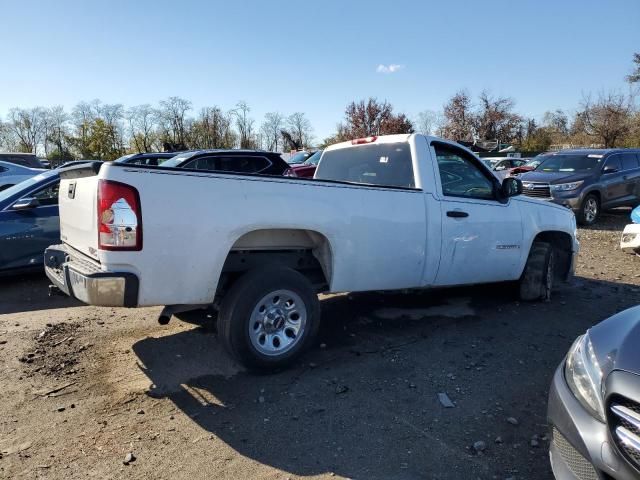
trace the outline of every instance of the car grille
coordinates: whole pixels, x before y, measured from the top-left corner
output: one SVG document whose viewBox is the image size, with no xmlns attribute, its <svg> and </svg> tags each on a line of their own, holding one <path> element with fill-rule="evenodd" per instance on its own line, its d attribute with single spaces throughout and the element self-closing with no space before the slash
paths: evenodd
<svg viewBox="0 0 640 480">
<path fill-rule="evenodd" d="M 630 462 L 630 463 L 640 470 L 640 404 L 623 397 L 618 396 L 610 403 L 609 407 L 611 414 L 609 420 L 609 425 L 612 436 L 618 448 Z"/>
<path fill-rule="evenodd" d="M 549 199 L 551 198 L 550 187 L 549 183 L 523 182 L 523 194 L 527 196 L 539 198 Z"/>
<path fill-rule="evenodd" d="M 598 476 L 594 468 L 589 461 L 578 452 L 554 426 L 553 431 L 553 441 L 563 459 L 575 476 L 581 480 L 598 480 Z"/>
</svg>

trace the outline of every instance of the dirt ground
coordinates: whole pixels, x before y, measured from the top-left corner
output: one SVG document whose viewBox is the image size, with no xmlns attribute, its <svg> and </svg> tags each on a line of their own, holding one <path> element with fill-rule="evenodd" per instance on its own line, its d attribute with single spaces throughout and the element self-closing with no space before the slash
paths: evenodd
<svg viewBox="0 0 640 480">
<path fill-rule="evenodd" d="M 546 399 L 551 376 L 576 336 L 611 314 L 640 303 L 640 258 L 622 253 L 617 244 L 629 211 L 607 214 L 599 226 L 579 233 L 582 248 L 573 284 L 561 287 L 550 304 L 518 304 L 509 286 L 497 285 L 404 295 L 360 294 L 323 297 L 323 326 L 318 344 L 295 368 L 272 375 L 249 375 L 227 358 L 210 330 L 174 320 L 166 327 L 156 324 L 158 308 L 132 310 L 88 307 L 63 297 L 47 297 L 47 280 L 41 276 L 0 279 L 0 478 L 51 478 L 267 479 L 343 477 L 361 479 L 551 479 L 547 450 Z M 445 392 L 455 406 L 444 409 L 437 394 Z M 484 441 L 484 450 L 478 454 L 472 445 Z"/>
</svg>

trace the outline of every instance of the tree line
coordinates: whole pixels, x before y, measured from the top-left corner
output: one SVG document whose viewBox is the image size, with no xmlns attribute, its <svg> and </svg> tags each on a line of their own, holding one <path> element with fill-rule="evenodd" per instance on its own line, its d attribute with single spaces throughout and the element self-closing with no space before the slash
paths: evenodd
<svg viewBox="0 0 640 480">
<path fill-rule="evenodd" d="M 304 112 L 295 112 L 289 115 L 273 112 L 267 113 L 262 123 L 257 125 L 247 102 L 239 101 L 233 109 L 225 110 L 217 106 L 203 107 L 195 116 L 189 115 L 193 109 L 191 101 L 178 97 L 170 97 L 155 106 L 145 104 L 126 108 L 121 104 L 109 104 L 96 100 L 78 103 L 69 113 L 61 106 L 10 109 L 4 121 L 0 118 L 0 149 L 18 152 L 29 152 L 43 155 L 54 163 L 75 159 L 113 160 L 124 154 L 157 151 L 175 151 L 189 149 L 229 148 L 262 149 L 277 151 L 287 151 L 291 146 L 308 147 L 313 143 L 313 129 Z"/>
<path fill-rule="evenodd" d="M 0 149 L 43 154 L 55 163 L 76 158 L 111 160 L 126 153 L 215 148 L 260 148 L 273 151 L 287 151 L 293 148 L 307 148 L 314 145 L 313 129 L 304 112 L 297 112 L 287 115 L 276 112 L 268 112 L 258 126 L 246 101 L 241 101 L 228 111 L 216 106 L 204 107 L 193 117 L 191 101 L 178 97 L 171 97 L 154 106 L 147 104 L 126 108 L 121 104 L 107 104 L 97 100 L 79 103 L 68 113 L 61 107 L 12 108 L 3 122 L 0 117 Z M 346 140 L 376 135 L 419 132 L 464 142 L 474 143 L 513 144 L 523 152 L 576 147 L 640 147 L 640 110 L 636 100 L 640 77 L 640 52 L 633 56 L 634 70 L 625 78 L 629 85 L 629 94 L 615 91 L 586 95 L 574 111 L 568 112 L 559 109 L 547 111 L 541 121 L 517 114 L 513 98 L 496 96 L 487 91 L 481 92 L 475 101 L 466 90 L 457 91 L 439 111 L 425 110 L 412 119 L 404 113 L 396 112 L 389 102 L 370 98 L 352 102 L 346 106 L 343 120 L 337 124 L 335 134 L 315 144 L 320 147 Z"/>
</svg>

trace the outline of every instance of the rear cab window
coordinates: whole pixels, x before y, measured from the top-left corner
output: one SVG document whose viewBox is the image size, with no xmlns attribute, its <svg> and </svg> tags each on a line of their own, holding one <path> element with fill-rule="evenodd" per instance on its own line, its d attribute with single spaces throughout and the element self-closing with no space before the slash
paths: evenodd
<svg viewBox="0 0 640 480">
<path fill-rule="evenodd" d="M 404 142 L 362 145 L 330 150 L 325 150 L 315 174 L 315 180 L 330 180 L 372 185 L 411 188 L 415 188 L 415 180 L 409 143 Z"/>
</svg>

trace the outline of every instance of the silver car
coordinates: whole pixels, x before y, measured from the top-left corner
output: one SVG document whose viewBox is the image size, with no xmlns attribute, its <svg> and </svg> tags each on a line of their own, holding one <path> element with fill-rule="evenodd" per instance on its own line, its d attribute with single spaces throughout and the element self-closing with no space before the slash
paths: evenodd
<svg viewBox="0 0 640 480">
<path fill-rule="evenodd" d="M 0 161 L 0 191 L 10 187 L 45 171 L 44 169 L 30 168 L 3 161 Z"/>
</svg>

